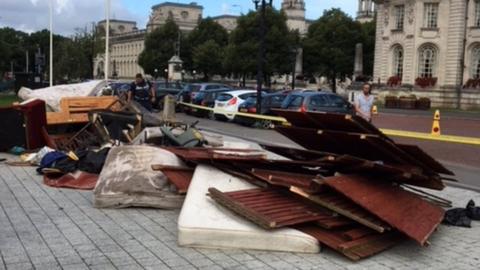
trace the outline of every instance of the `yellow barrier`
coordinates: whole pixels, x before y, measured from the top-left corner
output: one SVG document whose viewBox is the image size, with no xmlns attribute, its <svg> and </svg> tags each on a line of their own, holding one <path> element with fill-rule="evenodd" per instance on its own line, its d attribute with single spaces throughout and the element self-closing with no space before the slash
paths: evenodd
<svg viewBox="0 0 480 270">
<path fill-rule="evenodd" d="M 194 108 L 206 110 L 210 111 L 214 111 L 216 113 L 220 114 L 237 115 L 264 120 L 269 120 L 275 122 L 284 123 L 288 121 L 285 118 L 281 117 L 262 115 L 250 113 L 234 112 L 217 109 L 214 110 L 213 108 L 197 105 L 189 103 L 179 102 L 179 104 L 180 104 Z"/>
<path fill-rule="evenodd" d="M 429 133 L 425 133 L 405 131 L 386 129 L 379 129 L 385 134 L 391 136 L 395 136 L 412 138 L 419 139 L 438 141 L 454 143 L 470 144 L 475 145 L 480 145 L 480 138 L 468 137 L 459 136 L 445 135 L 432 135 Z"/>
<path fill-rule="evenodd" d="M 387 129 L 380 129 L 385 135 L 401 137 L 413 138 L 418 139 L 438 141 L 445 142 L 467 144 L 476 145 L 480 145 L 480 138 L 466 137 L 461 136 L 441 135 L 432 135 L 429 133 L 425 133 L 406 131 Z M 180 104 L 194 108 L 206 110 L 221 114 L 228 114 L 239 115 L 259 119 L 265 120 L 269 120 L 275 122 L 285 125 L 291 125 L 286 119 L 282 117 L 268 116 L 249 113 L 233 112 L 218 109 L 214 110 L 213 108 L 197 105 L 189 103 L 179 102 Z"/>
</svg>

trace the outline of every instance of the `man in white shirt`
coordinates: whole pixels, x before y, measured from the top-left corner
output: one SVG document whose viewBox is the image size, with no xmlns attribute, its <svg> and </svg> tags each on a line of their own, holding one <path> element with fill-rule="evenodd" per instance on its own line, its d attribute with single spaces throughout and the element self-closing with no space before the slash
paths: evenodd
<svg viewBox="0 0 480 270">
<path fill-rule="evenodd" d="M 355 104 L 355 106 L 356 114 L 369 122 L 371 122 L 371 115 L 374 99 L 374 98 L 371 94 L 371 85 L 367 83 L 365 83 L 362 88 L 362 93 L 356 97 Z"/>
</svg>

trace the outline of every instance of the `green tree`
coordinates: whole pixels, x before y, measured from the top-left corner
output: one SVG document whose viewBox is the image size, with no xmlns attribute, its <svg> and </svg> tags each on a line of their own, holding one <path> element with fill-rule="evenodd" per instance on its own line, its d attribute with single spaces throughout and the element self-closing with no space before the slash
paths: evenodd
<svg viewBox="0 0 480 270">
<path fill-rule="evenodd" d="M 353 73 L 355 49 L 355 44 L 362 41 L 362 36 L 361 25 L 339 9 L 332 9 L 324 12 L 323 16 L 311 25 L 304 43 L 304 58 L 305 70 L 312 74 L 325 76 L 331 81 L 332 87 L 332 91 L 336 93 L 336 84 L 335 79 L 342 78 Z"/>
<path fill-rule="evenodd" d="M 144 70 L 148 74 L 154 75 L 156 69 L 163 70 L 168 67 L 168 62 L 175 53 L 175 46 L 181 33 L 178 27 L 170 17 L 164 25 L 154 30 L 146 36 L 145 43 L 145 48 L 139 56 L 138 63 Z"/>
<path fill-rule="evenodd" d="M 204 81 L 209 81 L 209 78 L 214 75 L 223 73 L 222 61 L 224 54 L 224 48 L 219 45 L 216 41 L 212 40 L 208 40 L 194 48 L 192 53 L 193 67 L 200 72 L 204 74 Z"/>
<path fill-rule="evenodd" d="M 25 67 L 25 48 L 28 37 L 28 34 L 14 29 L 12 28 L 6 27 L 0 29 L 0 73 L 2 76 L 4 72 L 11 70 L 11 64 L 13 64 L 13 71 L 22 71 Z"/>
<path fill-rule="evenodd" d="M 373 75 L 374 57 L 375 44 L 376 28 L 376 20 L 372 20 L 374 21 L 363 23 L 361 26 L 362 32 L 363 54 L 364 74 L 371 76 Z"/>
<path fill-rule="evenodd" d="M 227 70 L 235 74 L 239 74 L 243 77 L 256 74 L 259 44 L 259 37 L 258 33 L 259 25 L 259 13 L 255 12 L 251 12 L 238 18 L 238 27 L 231 33 L 229 46 L 227 50 L 224 64 Z M 284 13 L 271 8 L 267 8 L 265 21 L 267 30 L 266 38 L 266 56 L 264 70 L 266 81 L 268 85 L 270 77 L 275 74 L 285 74 L 290 72 L 293 64 L 291 55 L 294 46 L 296 34 L 290 31 L 286 23 L 287 19 Z"/>
<path fill-rule="evenodd" d="M 223 49 L 228 43 L 229 36 L 227 30 L 219 24 L 209 17 L 200 21 L 198 26 L 191 32 L 189 34 L 185 41 L 182 44 L 182 48 L 181 57 L 184 62 L 184 69 L 195 69 L 193 61 L 193 52 L 195 48 L 203 44 L 208 41 L 213 41 Z"/>
</svg>

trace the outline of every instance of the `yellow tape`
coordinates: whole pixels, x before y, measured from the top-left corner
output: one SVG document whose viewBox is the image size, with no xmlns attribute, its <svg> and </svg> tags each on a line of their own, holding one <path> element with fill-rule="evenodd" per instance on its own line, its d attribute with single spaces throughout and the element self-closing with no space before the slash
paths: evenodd
<svg viewBox="0 0 480 270">
<path fill-rule="evenodd" d="M 480 145 L 480 138 L 468 137 L 459 136 L 445 135 L 432 135 L 429 133 L 425 133 L 405 131 L 398 130 L 384 129 L 379 129 L 385 134 L 391 136 L 395 136 L 412 138 L 428 140 L 447 142 L 467 144 Z"/>
<path fill-rule="evenodd" d="M 218 109 L 214 109 L 209 107 L 202 106 L 189 103 L 179 102 L 180 104 L 194 108 L 211 111 L 213 111 L 216 113 L 221 114 L 236 115 L 248 117 L 257 119 L 268 120 L 281 123 L 286 123 L 287 121 L 285 118 L 281 117 L 262 115 L 254 114 L 250 113 L 234 112 Z"/>
<path fill-rule="evenodd" d="M 480 138 L 458 136 L 446 135 L 432 135 L 429 133 L 425 133 L 405 131 L 388 129 L 380 129 L 385 135 L 403 137 L 436 141 L 477 145 L 480 145 Z M 286 119 L 282 117 L 268 116 L 249 113 L 233 112 L 218 109 L 214 110 L 213 108 L 202 106 L 197 105 L 189 103 L 179 102 L 180 104 L 194 108 L 211 111 L 214 111 L 215 113 L 233 115 L 238 115 L 258 119 L 269 120 L 280 123 L 285 126 L 292 126 Z"/>
</svg>

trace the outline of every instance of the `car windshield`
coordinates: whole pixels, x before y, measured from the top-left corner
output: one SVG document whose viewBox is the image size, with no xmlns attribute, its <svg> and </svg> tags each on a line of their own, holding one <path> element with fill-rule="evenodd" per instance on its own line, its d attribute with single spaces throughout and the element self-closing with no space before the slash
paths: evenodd
<svg viewBox="0 0 480 270">
<path fill-rule="evenodd" d="M 233 96 L 231 94 L 223 93 L 219 95 L 217 99 L 217 101 L 227 101 L 233 98 Z"/>
<path fill-rule="evenodd" d="M 184 90 L 188 91 L 195 92 L 199 91 L 201 89 L 201 85 L 200 85 L 188 84 L 190 85 L 186 85 L 184 88 Z"/>
<path fill-rule="evenodd" d="M 302 105 L 303 101 L 303 97 L 299 95 L 292 95 L 287 97 L 282 105 L 283 108 L 300 108 Z"/>
</svg>

